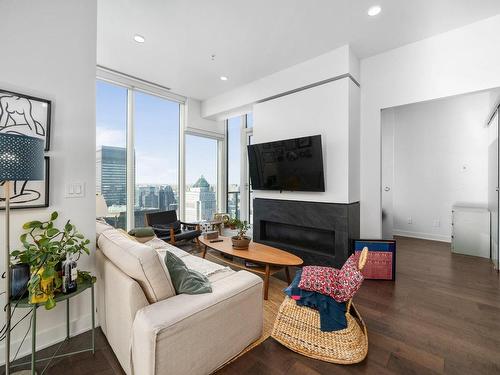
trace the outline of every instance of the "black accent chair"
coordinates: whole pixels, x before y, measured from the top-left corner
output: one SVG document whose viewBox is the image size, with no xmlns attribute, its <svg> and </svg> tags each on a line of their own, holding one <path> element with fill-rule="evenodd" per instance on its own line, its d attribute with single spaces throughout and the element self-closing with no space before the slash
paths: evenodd
<svg viewBox="0 0 500 375">
<path fill-rule="evenodd" d="M 175 210 L 168 211 L 165 211 L 145 214 L 145 225 L 152 227 L 157 237 L 171 244 L 174 244 L 179 241 L 196 240 L 197 245 L 201 246 L 198 238 L 202 233 L 198 224 L 188 223 L 179 221 Z"/>
</svg>

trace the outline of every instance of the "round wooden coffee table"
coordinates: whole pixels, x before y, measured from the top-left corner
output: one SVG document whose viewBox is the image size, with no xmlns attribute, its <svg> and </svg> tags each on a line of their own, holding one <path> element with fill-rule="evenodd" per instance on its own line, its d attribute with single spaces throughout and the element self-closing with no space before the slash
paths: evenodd
<svg viewBox="0 0 500 375">
<path fill-rule="evenodd" d="M 259 274 L 264 275 L 264 299 L 268 300 L 269 277 L 285 268 L 287 280 L 289 284 L 291 282 L 289 266 L 299 266 L 303 263 L 302 259 L 290 253 L 273 247 L 252 241 L 250 242 L 248 250 L 237 250 L 232 247 L 231 238 L 222 236 L 217 237 L 222 242 L 209 242 L 215 240 L 209 240 L 200 235 L 199 240 L 205 246 L 201 257 L 205 258 L 207 254 L 207 250 L 211 249 L 226 255 L 261 265 L 256 267 L 247 267 L 244 263 L 242 264 L 210 251 L 210 256 L 222 261 L 227 264 Z"/>
</svg>

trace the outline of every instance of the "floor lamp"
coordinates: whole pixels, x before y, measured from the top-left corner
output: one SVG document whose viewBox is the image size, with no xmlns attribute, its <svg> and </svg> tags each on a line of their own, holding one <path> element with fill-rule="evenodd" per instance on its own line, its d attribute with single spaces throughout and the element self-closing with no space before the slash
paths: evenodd
<svg viewBox="0 0 500 375">
<path fill-rule="evenodd" d="M 10 341 L 11 319 L 11 308 L 10 304 L 11 294 L 10 265 L 10 240 L 9 236 L 10 232 L 10 206 L 11 188 L 12 182 L 19 181 L 44 180 L 44 140 L 42 139 L 21 135 L 0 133 L 0 181 L 4 181 L 5 209 L 5 244 L 4 255 L 6 271 L 5 274 L 5 327 L 6 331 L 5 340 L 5 374 L 10 375 Z"/>
</svg>

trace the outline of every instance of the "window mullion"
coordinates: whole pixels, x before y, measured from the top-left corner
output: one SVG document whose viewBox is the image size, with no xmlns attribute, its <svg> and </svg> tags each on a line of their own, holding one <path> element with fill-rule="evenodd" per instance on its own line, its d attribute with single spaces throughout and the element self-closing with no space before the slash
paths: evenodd
<svg viewBox="0 0 500 375">
<path fill-rule="evenodd" d="M 133 90 L 129 88 L 127 92 L 127 164 L 126 162 L 127 176 L 127 229 L 129 230 L 136 226 L 134 224 L 135 217 L 134 213 L 135 203 L 135 174 L 134 137 L 134 105 Z"/>
</svg>

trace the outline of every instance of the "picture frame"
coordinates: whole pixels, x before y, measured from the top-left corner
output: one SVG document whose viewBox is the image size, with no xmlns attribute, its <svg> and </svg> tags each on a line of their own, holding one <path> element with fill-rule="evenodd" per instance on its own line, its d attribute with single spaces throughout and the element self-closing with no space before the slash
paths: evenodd
<svg viewBox="0 0 500 375">
<path fill-rule="evenodd" d="M 382 240 L 378 239 L 372 240 L 359 239 L 353 241 L 354 253 L 358 253 L 362 251 L 364 247 L 367 247 L 369 251 L 366 265 L 365 266 L 362 271 L 365 279 L 388 280 L 396 281 L 396 240 Z"/>
<path fill-rule="evenodd" d="M 52 102 L 49 100 L 7 90 L 0 89 L 0 132 L 36 137 L 44 140 L 44 150 L 49 152 L 50 148 L 51 118 Z"/>
<path fill-rule="evenodd" d="M 46 155 L 44 158 L 44 167 L 45 179 L 42 181 L 18 181 L 12 182 L 13 188 L 12 186 L 13 192 L 11 192 L 10 209 L 20 209 L 43 208 L 49 207 L 50 195 L 50 158 Z M 0 182 L 0 210 L 5 210 L 5 193 L 3 187 L 3 182 Z"/>
</svg>

